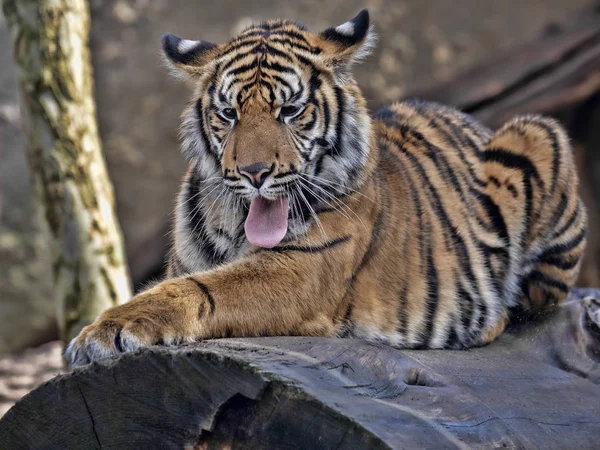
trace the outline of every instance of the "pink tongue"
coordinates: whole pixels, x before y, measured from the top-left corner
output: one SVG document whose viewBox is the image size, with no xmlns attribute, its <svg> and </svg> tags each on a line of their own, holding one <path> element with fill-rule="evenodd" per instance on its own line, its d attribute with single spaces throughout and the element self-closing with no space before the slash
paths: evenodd
<svg viewBox="0 0 600 450">
<path fill-rule="evenodd" d="M 249 213 L 245 222 L 245 231 L 248 241 L 254 245 L 266 248 L 271 248 L 279 244 L 287 233 L 289 201 L 286 199 L 280 199 L 272 201 L 259 197 L 251 202 Z"/>
</svg>

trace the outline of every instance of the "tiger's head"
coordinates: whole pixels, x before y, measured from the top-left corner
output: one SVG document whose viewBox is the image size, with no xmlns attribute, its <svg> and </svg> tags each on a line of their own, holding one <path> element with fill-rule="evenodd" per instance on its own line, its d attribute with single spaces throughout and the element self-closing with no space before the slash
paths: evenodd
<svg viewBox="0 0 600 450">
<path fill-rule="evenodd" d="M 375 40 L 368 12 L 364 9 L 354 19 L 316 34 L 293 22 L 274 20 L 251 26 L 227 43 L 219 45 L 204 41 L 185 40 L 170 34 L 163 35 L 163 50 L 171 65 L 194 84 L 194 96 L 183 116 L 182 135 L 182 151 L 205 179 L 218 179 L 223 188 L 250 206 L 245 226 L 247 240 L 258 246 L 273 247 L 281 241 L 288 230 L 288 220 L 310 221 L 317 208 L 359 188 L 364 178 L 372 143 L 371 122 L 364 99 L 351 73 L 352 64 L 367 55 Z"/>
</svg>

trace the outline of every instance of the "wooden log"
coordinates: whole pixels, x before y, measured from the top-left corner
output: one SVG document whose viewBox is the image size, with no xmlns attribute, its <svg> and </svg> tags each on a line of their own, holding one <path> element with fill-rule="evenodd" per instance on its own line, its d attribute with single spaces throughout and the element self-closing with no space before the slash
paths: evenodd
<svg viewBox="0 0 600 450">
<path fill-rule="evenodd" d="M 169 449 L 241 448 L 332 449 L 383 448 L 489 448 L 492 444 L 498 448 L 595 449 L 600 431 L 600 368 L 581 335 L 582 314 L 600 308 L 600 303 L 586 310 L 583 295 L 600 295 L 600 291 L 579 290 L 568 305 L 544 322 L 513 329 L 491 345 L 467 351 L 404 351 L 358 340 L 299 337 L 256 338 L 211 340 L 177 348 L 157 347 L 92 364 L 67 375 L 60 375 L 23 398 L 0 421 L 0 449 L 152 448 Z M 600 353 L 600 339 L 592 350 Z"/>
</svg>

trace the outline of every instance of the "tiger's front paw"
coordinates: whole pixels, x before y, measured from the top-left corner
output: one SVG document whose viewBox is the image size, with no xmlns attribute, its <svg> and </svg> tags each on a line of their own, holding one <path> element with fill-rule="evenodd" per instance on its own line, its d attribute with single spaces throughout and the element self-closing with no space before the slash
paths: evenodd
<svg viewBox="0 0 600 450">
<path fill-rule="evenodd" d="M 65 352 L 65 358 L 74 366 L 84 365 L 98 359 L 155 345 L 170 345 L 193 341 L 197 334 L 197 324 L 198 314 L 193 312 L 193 306 L 197 300 L 190 296 L 186 290 L 176 285 L 168 285 L 155 288 L 148 292 L 139 295 L 126 304 L 111 308 L 104 312 L 95 323 L 87 326 L 70 343 Z"/>
</svg>

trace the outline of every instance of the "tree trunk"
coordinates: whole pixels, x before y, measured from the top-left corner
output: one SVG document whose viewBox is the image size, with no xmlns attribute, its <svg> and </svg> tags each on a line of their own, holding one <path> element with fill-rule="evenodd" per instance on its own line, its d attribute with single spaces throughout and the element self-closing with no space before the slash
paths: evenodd
<svg viewBox="0 0 600 450">
<path fill-rule="evenodd" d="M 3 0 L 3 10 L 13 36 L 15 58 L 20 71 L 22 106 L 27 137 L 26 150 L 37 198 L 48 222 L 53 256 L 53 275 L 62 339 L 68 341 L 107 308 L 127 301 L 131 295 L 130 281 L 125 261 L 121 232 L 116 219 L 112 186 L 109 180 L 99 141 L 93 96 L 92 70 L 88 45 L 89 25 L 89 10 L 86 0 Z"/>
</svg>

